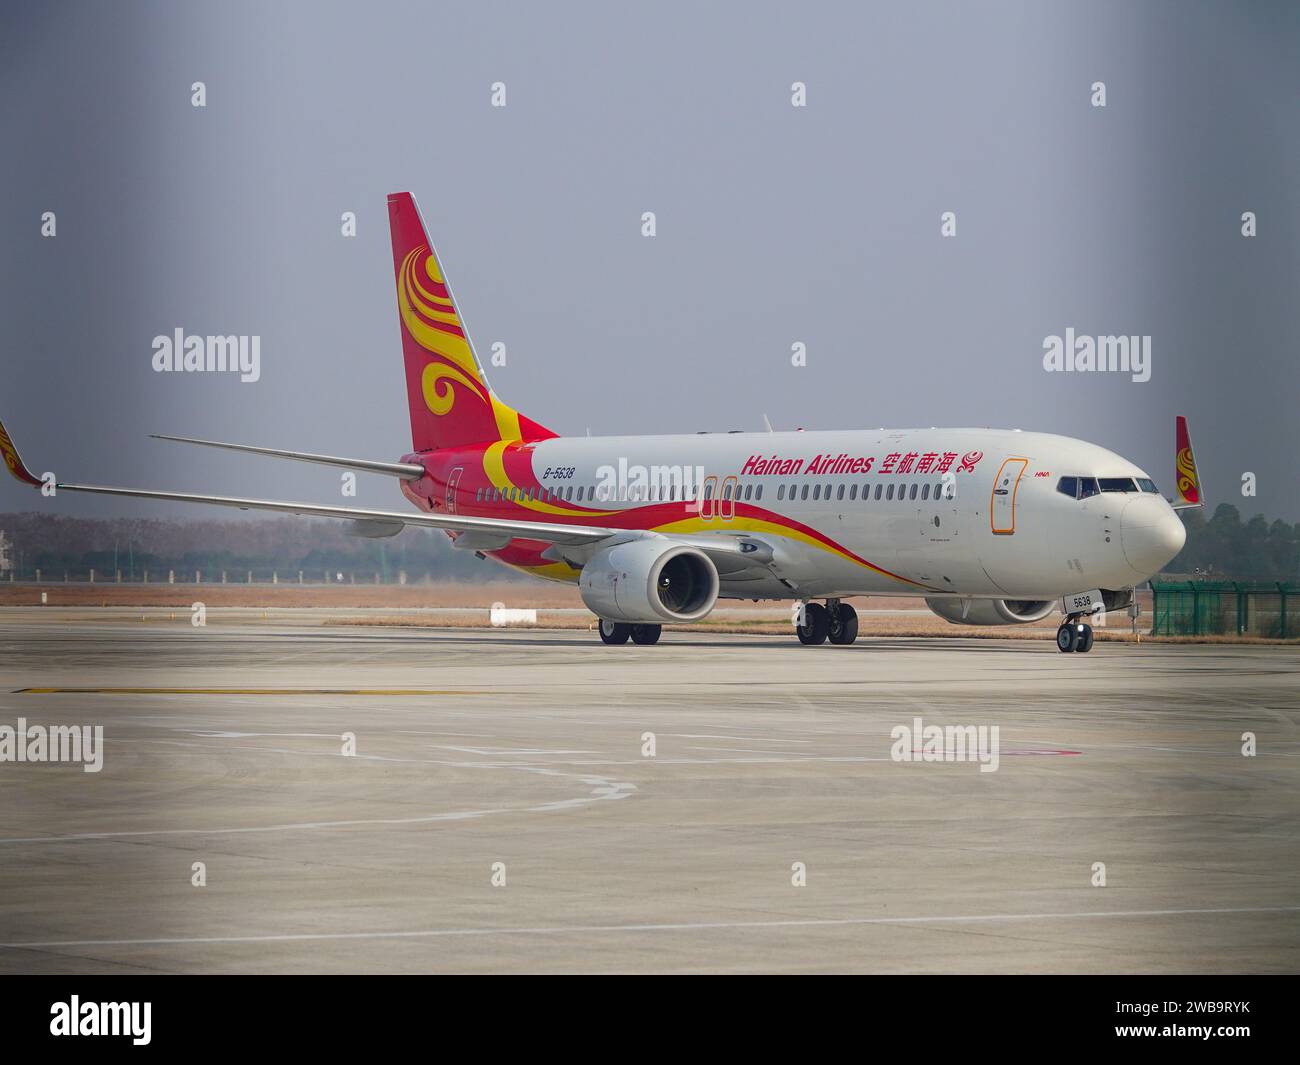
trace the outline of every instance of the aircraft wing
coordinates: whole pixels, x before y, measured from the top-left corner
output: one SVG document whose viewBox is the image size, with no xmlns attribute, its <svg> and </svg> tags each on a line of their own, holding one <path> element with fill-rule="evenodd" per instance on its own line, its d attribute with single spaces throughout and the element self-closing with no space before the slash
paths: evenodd
<svg viewBox="0 0 1300 1065">
<path fill-rule="evenodd" d="M 581 545 L 595 542 L 628 530 L 600 527 L 463 516 L 443 513 L 397 512 L 296 502 L 63 483 L 56 483 L 57 490 L 218 505 L 247 510 L 264 510 L 306 516 L 350 520 L 364 523 L 372 528 L 386 526 L 415 526 L 457 531 L 484 531 L 559 544 Z"/>
<path fill-rule="evenodd" d="M 408 480 L 418 480 L 425 475 L 424 467 L 415 464 L 385 462 L 325 455 L 264 447 L 161 434 L 151 434 L 154 439 L 186 443 L 312 463 L 334 466 L 397 477 Z"/>
<path fill-rule="evenodd" d="M 443 513 L 396 512 L 298 502 L 55 482 L 55 490 L 216 505 L 248 510 L 264 510 L 313 517 L 331 518 L 353 521 L 364 535 L 388 535 L 404 526 L 430 527 L 455 531 L 479 531 L 566 545 L 590 544 L 628 530 L 601 527 L 463 516 Z M 0 423 L 0 455 L 14 477 L 22 483 L 40 488 L 44 483 L 28 469 L 4 426 Z"/>
<path fill-rule="evenodd" d="M 223 506 L 246 510 L 262 510 L 305 516 L 352 521 L 356 532 L 365 536 L 389 536 L 408 526 L 432 528 L 462 532 L 477 532 L 539 541 L 563 547 L 582 548 L 616 536 L 623 540 L 662 535 L 645 530 L 524 520 L 516 520 L 413 511 L 391 511 L 287 501 L 56 482 L 55 490 Z M 759 538 L 719 534 L 715 536 L 700 535 L 670 538 L 692 543 L 718 561 L 744 556 L 747 561 L 765 562 L 771 559 L 771 547 L 754 543 Z M 21 482 L 40 489 L 44 483 L 28 470 L 5 428 L 0 423 L 0 453 L 13 476 Z"/>
</svg>

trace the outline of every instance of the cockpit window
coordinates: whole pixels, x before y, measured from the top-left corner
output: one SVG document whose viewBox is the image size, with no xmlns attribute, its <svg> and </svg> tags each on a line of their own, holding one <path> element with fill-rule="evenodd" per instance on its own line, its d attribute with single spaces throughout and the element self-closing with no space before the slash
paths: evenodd
<svg viewBox="0 0 1300 1065">
<path fill-rule="evenodd" d="M 1132 478 L 1099 478 L 1100 488 L 1102 492 L 1113 492 L 1130 493 L 1138 490 Z"/>
<path fill-rule="evenodd" d="M 1146 493 L 1159 494 L 1159 490 L 1152 479 L 1146 478 L 1138 478 L 1137 483 L 1141 491 Z"/>
<path fill-rule="evenodd" d="M 1085 499 L 1095 495 L 1100 491 L 1097 479 L 1089 477 L 1063 476 L 1059 479 L 1057 489 L 1061 493 L 1076 499 Z"/>
</svg>

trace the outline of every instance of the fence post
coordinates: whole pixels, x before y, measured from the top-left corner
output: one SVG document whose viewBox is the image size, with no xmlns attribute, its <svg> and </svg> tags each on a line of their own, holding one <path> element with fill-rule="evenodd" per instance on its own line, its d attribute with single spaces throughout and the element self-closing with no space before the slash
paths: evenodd
<svg viewBox="0 0 1300 1065">
<path fill-rule="evenodd" d="M 1283 582 L 1277 582 L 1280 598 L 1280 635 L 1282 639 L 1286 639 L 1288 635 L 1287 602 L 1288 596 L 1288 585 Z"/>
</svg>

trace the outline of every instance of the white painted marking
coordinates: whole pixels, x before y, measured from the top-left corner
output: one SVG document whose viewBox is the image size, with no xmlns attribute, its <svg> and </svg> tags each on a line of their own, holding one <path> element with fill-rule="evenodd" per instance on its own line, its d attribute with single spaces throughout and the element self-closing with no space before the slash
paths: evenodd
<svg viewBox="0 0 1300 1065">
<path fill-rule="evenodd" d="M 1300 912 L 1300 906 L 1075 912 L 1071 913 L 944 915 L 896 917 L 838 918 L 594 925 L 436 929 L 408 931 L 391 931 L 224 936 L 42 941 L 0 943 L 2 949 L 200 944 L 226 944 L 374 939 L 407 939 L 467 936 L 558 935 L 679 931 L 767 929 L 803 927 L 828 927 L 1016 922 L 1056 920 L 1270 914 Z"/>
</svg>

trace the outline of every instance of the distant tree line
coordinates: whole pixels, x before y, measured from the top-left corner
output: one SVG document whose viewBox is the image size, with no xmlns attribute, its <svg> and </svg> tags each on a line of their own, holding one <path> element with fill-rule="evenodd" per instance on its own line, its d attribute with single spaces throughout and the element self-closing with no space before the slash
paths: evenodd
<svg viewBox="0 0 1300 1065">
<path fill-rule="evenodd" d="M 1280 519 L 1269 522 L 1261 513 L 1244 522 L 1236 506 L 1224 503 L 1217 506 L 1208 520 L 1203 509 L 1180 512 L 1188 533 L 1184 550 L 1164 569 L 1166 574 L 1228 580 L 1287 581 L 1300 584 L 1300 523 L 1292 525 Z"/>
<path fill-rule="evenodd" d="M 359 581 L 395 582 L 403 571 L 409 581 L 509 579 L 515 571 L 451 547 L 446 535 L 437 530 L 409 528 L 391 539 L 366 539 L 351 535 L 344 523 L 290 518 L 179 521 L 141 518 L 90 519 L 29 512 L 0 514 L 0 527 L 11 539 L 10 557 L 19 579 L 32 579 L 39 568 L 44 579 L 59 580 L 66 571 L 74 579 L 85 579 L 93 567 L 100 579 L 111 581 L 120 569 L 124 581 L 141 580 L 146 569 L 152 580 L 165 580 L 169 569 L 188 582 L 199 569 L 207 580 L 219 580 L 222 569 L 239 582 L 252 570 L 255 580 L 268 580 L 274 571 L 282 581 L 295 581 L 300 569 L 311 582 L 340 572 Z M 1165 575 L 1300 582 L 1300 525 L 1256 515 L 1244 523 L 1236 506 L 1224 503 L 1207 519 L 1202 509 L 1181 512 L 1188 536 L 1184 550 L 1165 568 Z"/>
<path fill-rule="evenodd" d="M 28 512 L 0 514 L 0 527 L 10 539 L 10 560 L 19 579 L 34 579 L 38 568 L 44 580 L 61 580 L 65 572 L 74 580 L 85 580 L 94 568 L 97 579 L 112 582 L 120 569 L 123 581 L 141 581 L 147 570 L 150 581 L 165 581 L 169 570 L 175 571 L 177 580 L 192 581 L 197 569 L 206 581 L 218 581 L 224 569 L 231 581 L 245 581 L 250 570 L 257 581 L 270 581 L 273 571 L 281 581 L 296 581 L 300 569 L 308 582 L 343 573 L 345 580 L 396 582 L 403 571 L 409 580 L 508 580 L 515 571 L 454 548 L 440 530 L 408 528 L 393 538 L 369 539 L 351 535 L 345 523 L 322 520 L 279 518 L 180 521 L 139 518 L 94 519 Z"/>
</svg>

